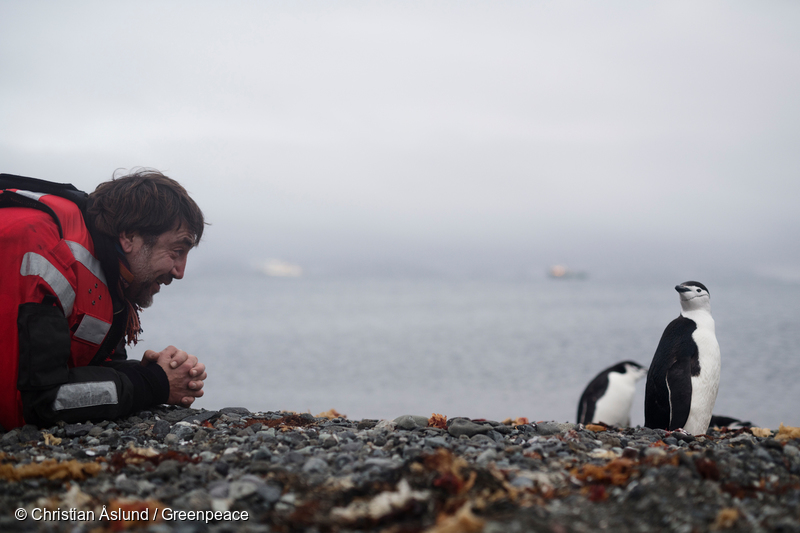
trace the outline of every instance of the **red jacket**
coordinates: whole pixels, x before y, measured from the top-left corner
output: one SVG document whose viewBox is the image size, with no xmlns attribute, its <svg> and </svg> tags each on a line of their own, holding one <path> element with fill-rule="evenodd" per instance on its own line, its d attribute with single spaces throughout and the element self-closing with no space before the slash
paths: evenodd
<svg viewBox="0 0 800 533">
<path fill-rule="evenodd" d="M 74 422 L 95 418 L 114 418 L 165 400 L 169 390 L 166 375 L 157 365 L 143 366 L 124 362 L 124 349 L 115 354 L 115 349 L 123 334 L 126 312 L 118 301 L 116 322 L 112 296 L 107 285 L 106 273 L 95 253 L 95 246 L 78 205 L 60 196 L 8 189 L 0 194 L 38 207 L 0 207 L 0 361 L 0 423 L 7 430 L 29 422 L 44 425 L 61 420 Z"/>
</svg>

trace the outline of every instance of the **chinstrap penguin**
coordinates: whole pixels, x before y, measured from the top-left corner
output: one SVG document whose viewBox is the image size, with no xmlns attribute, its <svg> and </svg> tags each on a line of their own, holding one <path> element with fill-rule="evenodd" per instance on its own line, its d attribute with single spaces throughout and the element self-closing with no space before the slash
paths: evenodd
<svg viewBox="0 0 800 533">
<path fill-rule="evenodd" d="M 749 421 L 743 421 L 735 418 L 718 415 L 712 415 L 709 424 L 709 429 L 716 428 L 721 428 L 725 427 L 732 430 L 752 427 L 754 425 Z"/>
<path fill-rule="evenodd" d="M 664 331 L 655 353 L 647 375 L 645 395 L 645 427 L 669 430 L 682 429 L 692 434 L 704 434 L 709 426 L 718 390 L 721 364 L 719 347 L 715 334 L 715 324 L 711 314 L 709 291 L 703 284 L 695 281 L 687 281 L 675 287 L 680 297 L 681 315 L 670 323 Z"/>
<path fill-rule="evenodd" d="M 621 427 L 628 427 L 630 423 L 630 412 L 636 389 L 636 383 L 646 375 L 647 369 L 634 361 L 623 361 L 608 368 L 599 373 L 587 386 L 580 399 L 578 409 L 578 423 L 583 424 L 602 422 L 606 424 Z"/>
</svg>

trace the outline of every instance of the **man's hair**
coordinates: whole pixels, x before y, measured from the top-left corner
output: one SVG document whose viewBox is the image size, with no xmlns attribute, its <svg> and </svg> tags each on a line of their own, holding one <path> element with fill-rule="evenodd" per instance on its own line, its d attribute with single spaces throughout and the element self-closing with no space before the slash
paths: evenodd
<svg viewBox="0 0 800 533">
<path fill-rule="evenodd" d="M 138 233 L 148 245 L 153 245 L 159 235 L 178 227 L 186 228 L 193 234 L 195 246 L 200 242 L 205 224 L 201 210 L 179 183 L 156 170 L 150 169 L 138 169 L 130 174 L 112 179 L 99 185 L 89 196 L 87 211 L 97 231 L 117 239 L 121 233 Z"/>
</svg>

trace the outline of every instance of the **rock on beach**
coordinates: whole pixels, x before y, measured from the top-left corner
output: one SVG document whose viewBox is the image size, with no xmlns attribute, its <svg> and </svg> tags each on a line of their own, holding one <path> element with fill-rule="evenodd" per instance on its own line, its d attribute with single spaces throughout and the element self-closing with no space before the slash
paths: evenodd
<svg viewBox="0 0 800 533">
<path fill-rule="evenodd" d="M 215 411 L 162 407 L 120 420 L 39 428 L 28 426 L 0 434 L 0 531 L 117 531 L 135 528 L 139 531 L 376 532 L 474 532 L 703 531 L 800 531 L 800 432 L 797 428 L 720 430 L 696 436 L 643 428 L 619 428 L 550 422 L 526 423 L 405 415 L 392 420 L 349 420 L 334 411 L 323 416 L 282 412 L 252 412 L 239 406 Z M 124 510 L 117 520 L 100 513 Z M 52 512 L 47 520 L 39 519 L 44 509 Z"/>
</svg>

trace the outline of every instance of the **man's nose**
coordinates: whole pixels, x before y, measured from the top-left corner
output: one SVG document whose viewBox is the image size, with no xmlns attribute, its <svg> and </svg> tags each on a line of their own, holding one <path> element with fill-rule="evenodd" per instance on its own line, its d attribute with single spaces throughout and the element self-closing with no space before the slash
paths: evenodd
<svg viewBox="0 0 800 533">
<path fill-rule="evenodd" d="M 186 257 L 180 259 L 175 262 L 173 268 L 169 273 L 176 279 L 183 279 L 186 265 Z"/>
</svg>

